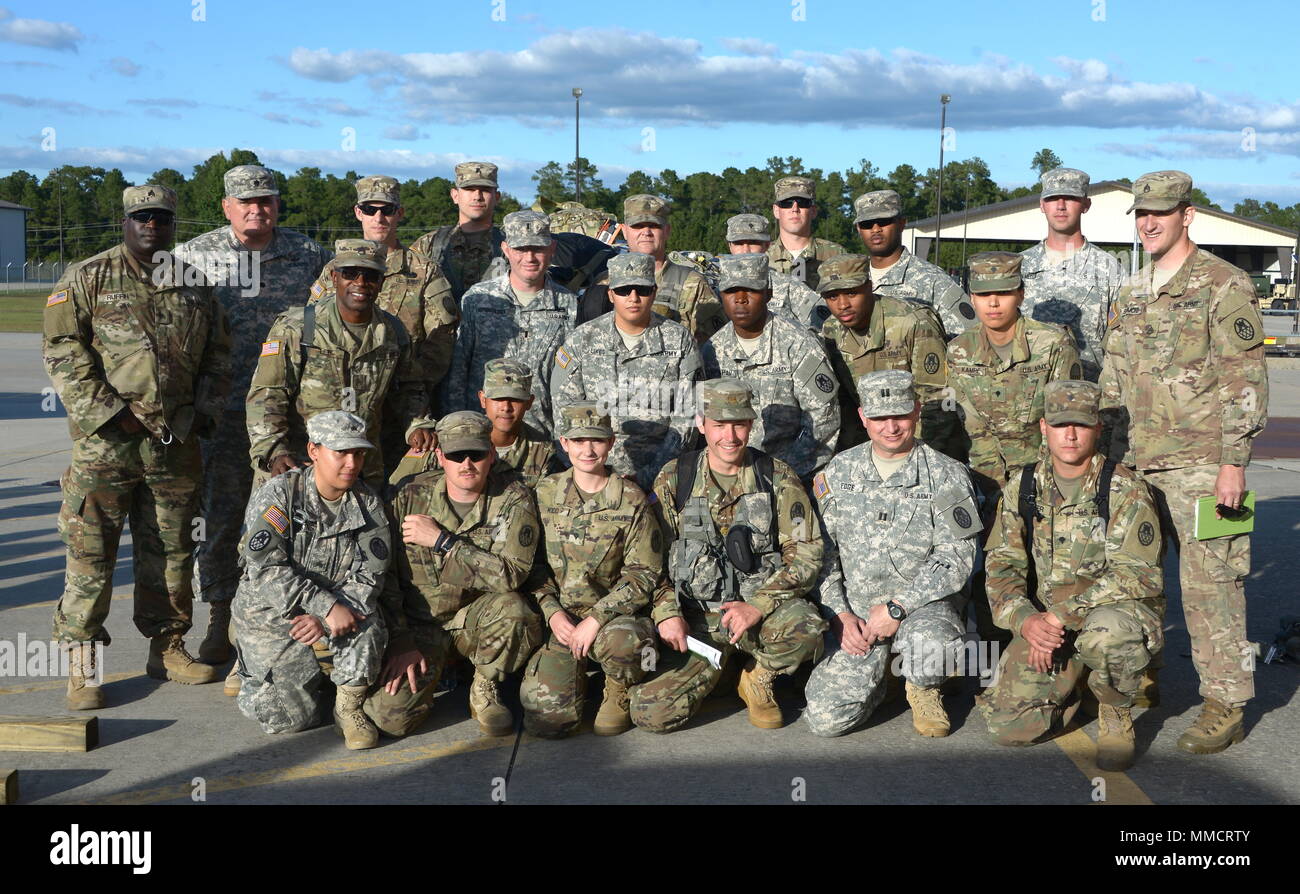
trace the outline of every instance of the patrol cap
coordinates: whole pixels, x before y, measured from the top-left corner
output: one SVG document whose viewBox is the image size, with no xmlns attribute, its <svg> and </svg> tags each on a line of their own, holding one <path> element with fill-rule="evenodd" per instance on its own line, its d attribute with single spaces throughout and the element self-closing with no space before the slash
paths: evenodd
<svg viewBox="0 0 1300 894">
<path fill-rule="evenodd" d="M 246 199 L 267 196 L 278 196 L 279 192 L 274 173 L 265 167 L 258 165 L 239 165 L 228 170 L 223 177 L 225 196 L 237 199 Z"/>
<path fill-rule="evenodd" d="M 479 187 L 498 188 L 498 166 L 489 162 L 479 161 L 468 161 L 455 165 L 455 188 Z"/>
<path fill-rule="evenodd" d="M 800 197 L 815 200 L 815 182 L 810 178 L 799 176 L 789 176 L 778 179 L 774 185 L 774 202 L 779 202 L 787 198 Z"/>
<path fill-rule="evenodd" d="M 1088 174 L 1080 170 L 1063 167 L 1058 167 L 1045 172 L 1039 177 L 1042 188 L 1041 195 L 1044 199 L 1056 196 L 1070 196 L 1082 198 L 1086 198 L 1090 181 Z"/>
<path fill-rule="evenodd" d="M 756 414 L 752 405 L 752 391 L 749 386 L 739 379 L 731 378 L 718 378 L 701 383 L 699 387 L 701 416 L 716 421 L 744 421 L 756 419 Z"/>
<path fill-rule="evenodd" d="M 1132 189 L 1134 200 L 1126 214 L 1138 210 L 1165 211 L 1174 209 L 1182 202 L 1191 202 L 1192 178 L 1184 172 L 1173 170 L 1148 173 L 1138 178 L 1134 183 Z"/>
<path fill-rule="evenodd" d="M 647 287 L 655 287 L 655 259 L 652 255 L 636 252 L 618 254 L 610 259 L 607 266 L 608 274 L 608 288 L 611 289 L 632 285 Z"/>
<path fill-rule="evenodd" d="M 435 428 L 439 447 L 444 454 L 468 450 L 488 450 L 491 446 L 490 435 L 492 424 L 484 414 L 474 411 L 459 411 L 448 414 L 440 419 Z"/>
<path fill-rule="evenodd" d="M 821 262 L 817 290 L 819 294 L 842 290 L 857 289 L 870 282 L 870 260 L 867 255 L 857 254 L 840 254 Z"/>
<path fill-rule="evenodd" d="M 369 202 L 387 203 L 400 206 L 400 187 L 398 181 L 391 177 L 381 175 L 364 177 L 355 182 L 356 197 L 356 204 L 363 204 Z"/>
<path fill-rule="evenodd" d="M 719 272 L 718 287 L 720 292 L 742 288 L 757 291 L 766 291 L 769 283 L 769 261 L 766 253 L 751 253 L 735 255 L 723 255 L 718 257 Z"/>
<path fill-rule="evenodd" d="M 1021 271 L 1021 255 L 1009 252 L 983 252 L 971 256 L 969 262 L 970 276 L 969 289 L 972 294 L 1011 291 L 1022 286 Z"/>
<path fill-rule="evenodd" d="M 733 216 L 727 220 L 726 241 L 730 243 L 735 242 L 751 241 L 772 242 L 767 218 L 761 215 L 749 213 L 741 213 Z"/>
<path fill-rule="evenodd" d="M 373 240 L 351 238 L 336 240 L 334 263 L 336 269 L 351 267 L 357 267 L 375 270 L 381 273 L 386 272 L 386 259 L 387 249 L 385 245 Z"/>
<path fill-rule="evenodd" d="M 175 213 L 177 206 L 177 194 L 171 189 L 162 185 L 150 183 L 139 186 L 126 187 L 123 192 L 123 202 L 124 214 L 128 215 L 136 211 L 152 209 L 165 210 Z"/>
<path fill-rule="evenodd" d="M 896 191 L 887 189 L 868 192 L 854 200 L 855 224 L 881 219 L 886 219 L 901 216 L 902 208 L 900 196 Z"/>
<path fill-rule="evenodd" d="M 502 225 L 508 247 L 518 249 L 529 247 L 548 247 L 552 242 L 549 219 L 545 214 L 530 210 L 522 210 L 507 214 Z"/>
<path fill-rule="evenodd" d="M 1088 426 L 1098 425 L 1100 421 L 1099 409 L 1101 390 L 1097 383 L 1081 380 L 1057 380 L 1047 384 L 1044 390 L 1045 411 L 1044 418 L 1049 425 L 1060 425 L 1072 423 Z"/>
<path fill-rule="evenodd" d="M 527 367 L 517 361 L 501 358 L 497 358 L 487 362 L 485 366 L 483 391 L 486 398 L 496 400 L 505 399 L 528 400 L 532 395 L 532 373 Z"/>
<path fill-rule="evenodd" d="M 668 203 L 660 197 L 646 194 L 639 194 L 627 198 L 624 203 L 624 226 L 630 227 L 643 223 L 656 223 L 663 227 L 668 227 L 668 215 L 671 209 Z"/>
<path fill-rule="evenodd" d="M 881 370 L 864 375 L 857 380 L 857 388 L 863 413 L 868 418 L 908 415 L 914 410 L 917 398 L 913 376 L 909 372 L 901 370 Z"/>
<path fill-rule="evenodd" d="M 562 407 L 561 414 L 560 436 L 567 438 L 591 438 L 606 439 L 614 436 L 611 418 L 608 412 L 602 411 L 601 404 L 596 401 L 581 401 Z"/>
<path fill-rule="evenodd" d="M 308 440 L 332 450 L 341 451 L 362 448 L 371 449 L 375 446 L 366 437 L 366 424 L 364 420 L 353 413 L 341 410 L 331 410 L 315 414 L 307 421 L 307 432 Z"/>
</svg>

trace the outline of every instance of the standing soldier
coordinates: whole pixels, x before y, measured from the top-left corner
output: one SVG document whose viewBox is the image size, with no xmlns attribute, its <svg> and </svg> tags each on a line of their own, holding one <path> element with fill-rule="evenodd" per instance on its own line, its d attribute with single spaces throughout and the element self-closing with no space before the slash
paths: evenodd
<svg viewBox="0 0 1300 894">
<path fill-rule="evenodd" d="M 914 438 L 920 409 L 910 373 L 889 369 L 862 376 L 858 388 L 863 401 L 858 414 L 871 439 L 840 454 L 814 479 L 814 490 L 827 531 L 820 590 L 823 613 L 831 619 L 832 649 L 808 679 L 806 717 L 815 735 L 843 736 L 864 723 L 886 696 L 886 666 L 891 653 L 899 653 L 915 731 L 925 737 L 945 737 L 951 729 L 938 687 L 953 671 L 965 626 L 960 621 L 959 600 L 977 553 L 980 524 L 966 468 Z"/>
<path fill-rule="evenodd" d="M 772 296 L 768 306 L 770 310 L 784 314 L 816 335 L 820 334 L 822 325 L 830 314 L 817 292 L 802 281 L 787 273 L 782 273 L 772 268 L 769 257 L 769 286 Z M 733 216 L 727 220 L 726 240 L 731 254 L 766 253 L 772 241 L 767 218 L 761 215 L 745 213 Z"/>
<path fill-rule="evenodd" d="M 123 243 L 77 264 L 66 271 L 45 305 L 43 356 L 46 370 L 66 409 L 73 443 L 71 466 L 62 478 L 63 500 L 58 526 L 67 548 L 65 588 L 54 613 L 53 636 L 62 643 L 111 643 L 104 625 L 110 610 L 113 572 L 123 525 L 129 516 L 134 546 L 134 622 L 151 643 L 147 672 L 151 677 L 191 684 L 212 682 L 216 671 L 193 660 L 182 641 L 192 622 L 193 529 L 202 472 L 196 436 L 210 433 L 220 420 L 229 383 L 230 330 L 225 314 L 209 287 L 184 285 L 195 272 L 167 254 L 175 233 L 176 194 L 164 185 L 148 184 L 123 190 Z M 72 647 L 66 705 L 73 710 L 101 708 L 106 704 L 97 677 L 95 646 Z"/>
<path fill-rule="evenodd" d="M 647 491 L 661 468 L 693 439 L 694 387 L 700 368 L 699 352 L 688 329 L 653 312 L 656 288 L 653 256 L 629 252 L 610 259 L 608 268 L 610 297 L 614 310 L 575 329 L 557 353 L 551 386 L 556 412 L 575 401 L 598 400 L 610 411 L 617 434 L 611 464 L 620 475 L 634 478 Z"/>
<path fill-rule="evenodd" d="M 454 166 L 455 184 L 450 191 L 450 197 L 457 208 L 458 224 L 440 227 L 420 237 L 412 246 L 413 250 L 433 260 L 448 279 L 458 304 L 467 290 L 480 282 L 504 274 L 506 264 L 501 248 L 505 233 L 493 225 L 493 216 L 500 198 L 497 165 L 481 161 L 468 161 Z"/>
<path fill-rule="evenodd" d="M 222 304 L 232 330 L 232 381 L 222 422 L 202 442 L 204 485 L 200 504 L 206 530 L 195 560 L 196 585 L 202 599 L 212 605 L 208 629 L 199 651 L 199 660 L 216 665 L 229 659 L 231 652 L 228 638 L 229 610 L 240 576 L 237 559 L 240 528 L 253 483 L 245 409 L 250 381 L 271 325 L 282 312 L 307 300 L 310 287 L 331 255 L 326 249 L 299 233 L 276 226 L 281 206 L 274 172 L 257 165 L 239 165 L 226 172 L 221 209 L 230 224 L 201 235 L 177 247 L 175 256 L 203 270 Z"/>
<path fill-rule="evenodd" d="M 244 569 L 232 610 L 238 640 L 240 692 L 236 703 L 244 715 L 258 722 L 266 733 L 298 731 L 320 724 L 328 704 L 323 677 L 312 644 L 326 637 L 333 660 L 332 681 L 336 687 L 333 721 L 350 750 L 373 748 L 379 734 L 361 709 L 370 684 L 377 680 L 387 635 L 377 610 L 390 555 L 390 531 L 382 499 L 361 480 L 366 452 L 375 446 L 365 438 L 367 423 L 355 414 L 334 410 L 315 414 L 307 424 L 310 466 L 295 468 L 268 481 L 256 491 L 247 508 L 241 551 Z"/>
<path fill-rule="evenodd" d="M 766 251 L 773 270 L 791 276 L 815 290 L 819 282 L 819 267 L 822 262 L 844 252 L 842 247 L 828 240 L 812 236 L 813 224 L 818 215 L 815 197 L 815 184 L 812 179 L 800 176 L 790 176 L 779 179 L 774 185 L 774 201 L 771 210 L 779 230 L 779 239 L 771 241 Z"/>
<path fill-rule="evenodd" d="M 618 735 L 631 727 L 628 688 L 640 682 L 655 664 L 655 632 L 647 611 L 663 572 L 663 541 L 658 519 L 643 490 L 605 465 L 615 442 L 611 419 L 594 400 L 571 403 L 561 410 L 561 443 L 573 467 L 546 479 L 537 487 L 537 500 L 545 538 L 544 583 L 533 593 L 549 628 L 545 642 L 527 664 L 520 692 L 525 728 L 534 735 L 559 738 L 576 730 L 583 716 L 588 656 L 600 665 L 605 675 L 604 694 L 593 727 L 597 735 Z"/>
<path fill-rule="evenodd" d="M 1179 739 L 1178 748 L 1194 753 L 1216 753 L 1243 738 L 1242 707 L 1253 695 L 1253 649 L 1246 636 L 1244 581 L 1251 563 L 1248 533 L 1198 541 L 1195 535 L 1196 500 L 1214 497 L 1220 516 L 1240 511 L 1246 491 L 1245 474 L 1254 438 L 1263 430 L 1267 418 L 1268 388 L 1261 316 L 1252 284 L 1244 272 L 1196 246 L 1187 233 L 1196 213 L 1191 204 L 1192 178 L 1180 171 L 1163 171 L 1141 176 L 1133 185 L 1137 229 L 1144 248 L 1153 259 L 1117 297 L 1105 343 L 1101 407 L 1111 413 L 1114 427 L 1107 455 L 1139 470 L 1157 502 L 1165 536 L 1173 536 L 1179 552 L 1182 601 L 1204 704 L 1196 723 Z"/>
<path fill-rule="evenodd" d="M 1098 385 L 1080 380 L 1062 380 L 1046 385 L 1045 413 L 1039 424 L 1051 462 L 1030 464 L 1008 482 L 988 538 L 987 587 L 996 623 L 1015 634 L 999 663 L 996 683 L 978 699 L 990 732 L 1001 745 L 1029 745 L 1061 734 L 1079 706 L 1078 682 L 1089 669 L 1087 684 L 1099 703 L 1098 768 L 1122 771 L 1133 763 L 1134 741 L 1131 710 L 1145 666 L 1162 647 L 1164 602 L 1161 592 L 1159 522 L 1154 501 L 1137 474 L 1108 460 L 1096 450 L 1100 431 Z"/>
<path fill-rule="evenodd" d="M 633 689 L 629 713 L 637 726 L 655 732 L 669 732 L 685 726 L 720 680 L 724 665 L 739 651 L 745 657 L 737 691 L 747 706 L 750 723 L 761 728 L 777 729 L 785 723 L 772 688 L 777 675 L 794 673 L 803 662 L 818 657 L 826 624 L 806 597 L 815 584 L 822 558 L 822 533 L 807 494 L 790 466 L 747 445 L 755 416 L 751 388 L 736 379 L 719 379 L 701 384 L 701 410 L 695 421 L 707 445 L 703 451 L 690 451 L 669 463 L 658 476 L 651 499 L 661 506 L 664 541 L 669 544 L 668 577 L 655 595 L 652 614 L 660 639 L 673 649 L 661 660 L 660 674 Z"/>
<path fill-rule="evenodd" d="M 880 295 L 928 305 L 938 314 L 948 338 L 954 337 L 973 324 L 976 315 L 966 295 L 958 284 L 940 268 L 914 255 L 902 245 L 902 234 L 907 222 L 902 213 L 901 201 L 898 193 L 892 190 L 877 190 L 860 196 L 854 201 L 855 221 L 861 239 L 871 258 L 871 279 L 874 291 Z"/>
<path fill-rule="evenodd" d="M 1027 317 L 1041 322 L 1067 326 L 1073 335 L 1081 357 L 1083 378 L 1097 382 L 1101 369 L 1102 348 L 1109 311 L 1122 285 L 1124 271 L 1115 257 L 1086 240 L 1081 231 L 1081 217 L 1090 209 L 1088 194 L 1089 178 L 1085 172 L 1068 168 L 1057 168 L 1041 174 L 1042 191 L 1039 204 L 1049 226 L 1046 239 L 1021 253 L 1025 301 L 1020 311 Z"/>
<path fill-rule="evenodd" d="M 752 437 L 762 450 L 790 465 L 804 483 L 832 457 L 840 427 L 836 380 L 820 339 L 785 317 L 768 313 L 768 256 L 760 254 L 721 256 L 719 285 L 730 323 L 704 345 L 701 352 L 706 376 L 741 379 L 754 393 L 759 412 L 752 425 Z"/>
</svg>

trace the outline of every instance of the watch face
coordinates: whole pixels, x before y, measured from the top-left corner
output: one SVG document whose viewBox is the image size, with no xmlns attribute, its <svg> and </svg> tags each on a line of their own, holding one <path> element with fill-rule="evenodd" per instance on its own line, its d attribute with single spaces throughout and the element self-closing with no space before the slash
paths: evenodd
<svg viewBox="0 0 1300 894">
<path fill-rule="evenodd" d="M 898 606 L 890 602 L 887 606 L 888 611 L 891 617 L 897 620 L 901 620 L 903 618 L 904 614 L 903 610 Z"/>
</svg>

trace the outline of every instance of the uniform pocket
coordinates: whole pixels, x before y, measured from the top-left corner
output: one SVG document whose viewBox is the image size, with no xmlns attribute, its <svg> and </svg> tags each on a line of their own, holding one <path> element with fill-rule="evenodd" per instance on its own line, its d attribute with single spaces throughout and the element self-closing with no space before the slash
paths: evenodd
<svg viewBox="0 0 1300 894">
<path fill-rule="evenodd" d="M 65 489 L 64 501 L 61 507 L 58 522 L 58 530 L 72 557 L 85 560 L 92 560 L 101 556 L 104 550 L 103 528 L 97 514 L 93 512 L 87 517 L 87 507 L 93 505 L 86 494 L 78 489 L 69 487 Z"/>
<path fill-rule="evenodd" d="M 1205 569 L 1212 582 L 1226 583 L 1244 579 L 1250 570 L 1249 540 L 1245 534 L 1203 541 L 1206 554 Z"/>
</svg>

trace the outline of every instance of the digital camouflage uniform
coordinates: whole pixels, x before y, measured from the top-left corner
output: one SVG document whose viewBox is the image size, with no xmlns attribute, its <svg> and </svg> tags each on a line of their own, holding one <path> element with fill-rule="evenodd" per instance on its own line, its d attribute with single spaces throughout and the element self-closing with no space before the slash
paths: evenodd
<svg viewBox="0 0 1300 894">
<path fill-rule="evenodd" d="M 667 260 L 656 271 L 655 278 L 657 289 L 653 311 L 666 318 L 683 325 L 693 336 L 698 344 L 702 344 L 727 322 L 717 296 L 704 276 L 695 269 Z M 629 197 L 624 203 L 624 228 L 630 228 L 639 223 L 653 222 L 664 228 L 669 227 L 668 216 L 671 210 L 667 202 L 656 196 L 642 194 Z"/>
<path fill-rule="evenodd" d="M 784 315 L 816 335 L 820 335 L 822 325 L 831 314 L 817 292 L 802 281 L 787 273 L 781 273 L 769 267 L 770 310 Z M 727 221 L 727 242 L 731 244 L 742 242 L 756 242 L 768 246 L 772 243 L 768 219 L 759 214 L 737 214 Z"/>
<path fill-rule="evenodd" d="M 230 332 L 227 317 L 208 286 L 183 286 L 189 269 L 167 262 L 156 269 L 139 263 L 121 244 L 70 267 L 47 299 L 43 320 L 43 357 L 46 370 L 66 410 L 73 443 L 71 465 L 62 478 L 63 500 L 57 525 L 68 550 L 65 587 L 54 614 L 54 637 L 61 641 L 111 641 L 104 624 L 110 609 L 112 578 L 123 524 L 130 518 L 134 561 L 134 620 L 141 633 L 150 638 L 169 632 L 185 633 L 191 625 L 193 521 L 197 515 L 201 469 L 196 437 L 219 422 L 230 380 Z M 176 210 L 176 195 L 166 187 L 150 184 L 124 190 L 125 213 L 147 209 Z M 130 436 L 113 417 L 128 406 L 145 430 Z"/>
<path fill-rule="evenodd" d="M 458 225 L 448 225 L 436 229 L 418 238 L 412 245 L 412 250 L 430 259 L 437 264 L 447 279 L 457 304 L 461 302 L 465 292 L 480 282 L 500 276 L 507 271 L 508 265 L 501 251 L 501 244 L 505 239 L 504 231 L 495 226 L 477 232 L 466 232 Z M 469 161 L 455 165 L 455 188 L 464 188 L 480 186 L 497 189 L 497 166 L 487 162 Z"/>
</svg>

